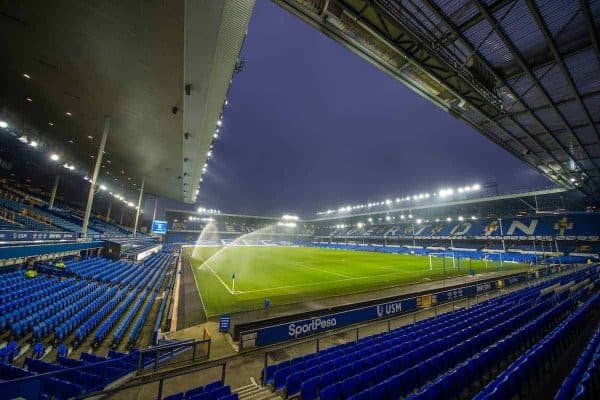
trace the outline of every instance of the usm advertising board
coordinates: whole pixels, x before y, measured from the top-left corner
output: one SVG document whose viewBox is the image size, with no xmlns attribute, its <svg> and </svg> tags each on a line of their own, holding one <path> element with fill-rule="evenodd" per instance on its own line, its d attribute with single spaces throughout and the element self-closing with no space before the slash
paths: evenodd
<svg viewBox="0 0 600 400">
<path fill-rule="evenodd" d="M 416 298 L 410 298 L 372 306 L 301 320 L 258 329 L 251 332 L 242 332 L 240 338 L 240 344 L 242 349 L 265 346 L 322 333 L 329 330 L 341 328 L 371 320 L 390 317 L 394 315 L 412 311 L 417 309 L 417 302 Z"/>
</svg>

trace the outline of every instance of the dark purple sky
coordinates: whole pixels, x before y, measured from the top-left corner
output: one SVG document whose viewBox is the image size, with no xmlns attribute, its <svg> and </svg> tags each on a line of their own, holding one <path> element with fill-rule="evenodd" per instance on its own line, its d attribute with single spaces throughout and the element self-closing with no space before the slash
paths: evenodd
<svg viewBox="0 0 600 400">
<path fill-rule="evenodd" d="M 549 185 L 545 178 L 464 124 L 289 13 L 267 0 L 257 0 L 242 54 L 248 61 L 245 70 L 234 77 L 221 135 L 215 146 L 199 199 L 200 205 L 228 212 L 260 214 L 277 216 L 287 211 L 309 216 L 314 211 L 394 196 L 435 190 L 444 185 L 461 185 L 496 179 L 501 191 Z"/>
</svg>

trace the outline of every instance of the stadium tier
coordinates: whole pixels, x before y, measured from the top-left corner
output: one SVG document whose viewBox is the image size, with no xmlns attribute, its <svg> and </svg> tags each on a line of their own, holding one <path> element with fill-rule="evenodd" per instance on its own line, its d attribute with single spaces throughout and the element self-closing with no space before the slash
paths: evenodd
<svg viewBox="0 0 600 400">
<path fill-rule="evenodd" d="M 582 320 L 591 319 L 594 326 L 598 326 L 600 309 L 599 270 L 595 267 L 551 280 L 533 288 L 527 288 L 481 303 L 378 335 L 371 336 L 271 366 L 263 370 L 262 379 L 276 391 L 283 391 L 288 397 L 300 394 L 301 400 L 382 399 L 440 399 L 459 398 L 466 393 L 475 395 L 476 399 L 508 399 L 520 392 L 523 386 L 540 374 L 544 364 L 551 362 L 582 325 Z M 479 389 L 472 390 L 475 382 L 479 382 Z"/>
<path fill-rule="evenodd" d="M 415 220 L 393 224 L 363 224 L 340 228 L 335 226 L 319 226 L 314 234 L 318 237 L 345 238 L 362 238 L 443 239 L 470 239 L 491 240 L 500 238 L 521 240 L 549 238 L 561 240 L 593 240 L 598 241 L 600 237 L 600 216 L 596 212 L 545 216 L 506 218 L 488 218 L 478 219 L 467 217 L 466 219 L 445 221 Z"/>
<path fill-rule="evenodd" d="M 143 326 L 150 326 L 155 330 L 160 329 L 164 308 L 154 301 L 161 290 L 167 290 L 172 283 L 173 267 L 177 257 L 170 249 L 151 256 L 141 263 L 95 257 L 64 261 L 64 267 L 58 268 L 52 264 L 41 263 L 37 268 L 39 275 L 34 278 L 28 277 L 19 270 L 0 274 L 0 332 L 11 341 L 1 350 L 0 379 L 16 386 L 40 382 L 41 386 L 30 393 L 51 398 L 66 398 L 102 389 L 115 380 L 138 369 L 140 356 L 136 349 Z M 132 349 L 128 354 L 109 350 L 107 358 L 81 351 L 79 360 L 67 357 L 67 347 L 72 352 L 80 346 L 98 348 L 106 342 L 103 348 L 122 349 Z M 56 347 L 55 362 L 44 361 L 39 359 L 47 356 Z M 146 334 L 146 339 L 157 336 L 155 332 Z M 143 365 L 154 363 L 154 360 L 144 360 Z M 152 312 L 156 322 L 148 320 Z M 18 378 L 31 378 L 20 382 Z M 34 351 L 28 350 L 30 342 Z M 0 381 L 0 388 L 7 386 Z M 56 374 L 46 376 L 50 371 Z M 8 392 L 19 394 L 18 390 Z"/>
</svg>

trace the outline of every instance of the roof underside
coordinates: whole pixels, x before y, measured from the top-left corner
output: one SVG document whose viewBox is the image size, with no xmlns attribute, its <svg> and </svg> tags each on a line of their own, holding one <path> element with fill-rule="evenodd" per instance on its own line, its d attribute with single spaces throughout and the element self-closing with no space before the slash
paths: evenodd
<svg viewBox="0 0 600 400">
<path fill-rule="evenodd" d="M 600 0 L 304 0 L 274 0 L 274 1 L 410 87 L 442 108 L 465 121 L 491 140 L 564 187 L 578 186 L 596 194 L 600 191 L 600 52 L 598 45 L 598 32 L 600 28 Z"/>
<path fill-rule="evenodd" d="M 4 61 L 0 64 L 0 114 L 19 130 L 37 139 L 75 164 L 78 170 L 88 174 L 93 170 L 105 116 L 110 116 L 110 129 L 99 181 L 118 191 L 136 191 L 145 176 L 145 192 L 190 202 L 195 201 L 195 191 L 212 137 L 243 40 L 254 0 L 200 1 L 196 0 L 160 1 L 89 1 L 61 0 L 49 2 L 25 0 L 13 2 L 3 2 L 0 6 L 0 52 Z M 192 86 L 191 95 L 185 95 L 185 84 Z M 186 132 L 192 132 L 194 140 L 185 140 Z M 31 79 L 24 79 L 22 73 L 30 74 Z"/>
</svg>

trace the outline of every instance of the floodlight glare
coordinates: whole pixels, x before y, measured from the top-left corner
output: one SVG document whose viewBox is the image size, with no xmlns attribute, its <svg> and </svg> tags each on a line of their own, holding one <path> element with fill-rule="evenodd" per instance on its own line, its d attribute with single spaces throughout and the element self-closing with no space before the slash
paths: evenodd
<svg viewBox="0 0 600 400">
<path fill-rule="evenodd" d="M 54 153 L 50 155 L 50 159 L 53 161 L 58 161 L 60 158 L 61 157 L 57 154 Z"/>
<path fill-rule="evenodd" d="M 108 188 L 104 185 L 100 185 L 100 190 L 106 191 L 107 189 Z"/>
<path fill-rule="evenodd" d="M 0 128 L 4 129 L 8 128 L 8 123 L 6 121 L 2 120 L 0 120 Z"/>
<path fill-rule="evenodd" d="M 38 144 L 36 141 L 32 140 L 29 144 L 31 147 L 35 148 L 39 145 Z"/>
</svg>

